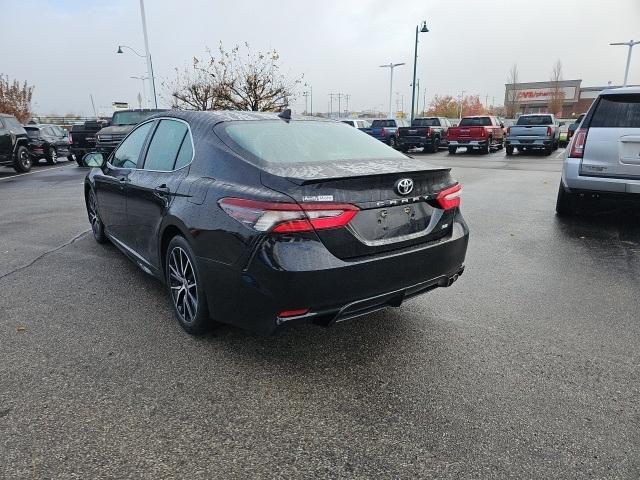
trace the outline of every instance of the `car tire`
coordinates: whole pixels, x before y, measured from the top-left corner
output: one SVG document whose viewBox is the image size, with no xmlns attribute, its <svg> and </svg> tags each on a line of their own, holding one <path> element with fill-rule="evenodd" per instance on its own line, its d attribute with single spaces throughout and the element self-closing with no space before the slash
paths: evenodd
<svg viewBox="0 0 640 480">
<path fill-rule="evenodd" d="M 457 147 L 455 146 L 449 146 L 448 149 L 449 154 L 455 154 L 457 150 Z"/>
<path fill-rule="evenodd" d="M 47 163 L 52 165 L 58 163 L 58 158 L 56 149 L 54 147 L 50 147 L 46 157 L 47 161 Z"/>
<path fill-rule="evenodd" d="M 25 146 L 19 146 L 16 151 L 14 162 L 13 166 L 15 171 L 19 173 L 25 173 L 30 171 L 33 164 L 31 157 L 28 150 Z"/>
<path fill-rule="evenodd" d="M 576 214 L 577 208 L 577 199 L 574 194 L 566 191 L 561 181 L 559 186 L 556 205 L 556 212 L 558 216 L 571 216 Z"/>
<path fill-rule="evenodd" d="M 512 146 L 507 145 L 505 149 L 507 157 L 513 155 L 514 151 L 514 147 Z"/>
<path fill-rule="evenodd" d="M 544 150 L 544 155 L 547 156 L 551 155 L 551 154 L 553 150 L 552 146 L 548 147 L 545 147 Z"/>
<path fill-rule="evenodd" d="M 389 140 L 389 146 L 395 149 L 397 147 L 397 143 L 395 137 L 391 136 Z"/>
<path fill-rule="evenodd" d="M 202 277 L 199 273 L 195 255 L 191 247 L 184 237 L 177 235 L 169 243 L 165 256 L 165 275 L 168 292 L 177 320 L 183 329 L 193 335 L 200 335 L 206 332 L 211 324 Z"/>
<path fill-rule="evenodd" d="M 487 154 L 491 153 L 491 149 L 492 137 L 489 137 L 487 141 L 487 145 L 482 148 L 482 153 Z"/>
<path fill-rule="evenodd" d="M 440 139 L 436 137 L 436 138 L 433 139 L 429 148 L 429 152 L 432 153 L 437 153 L 439 149 L 440 145 Z"/>
<path fill-rule="evenodd" d="M 90 190 L 87 200 L 87 211 L 92 230 L 93 235 L 96 242 L 103 244 L 108 241 L 104 229 L 104 225 L 100 218 L 97 206 L 97 201 L 95 193 L 93 190 Z"/>
<path fill-rule="evenodd" d="M 66 157 L 68 161 L 72 162 L 73 160 L 74 162 L 75 158 L 73 154 L 71 154 Z"/>
</svg>

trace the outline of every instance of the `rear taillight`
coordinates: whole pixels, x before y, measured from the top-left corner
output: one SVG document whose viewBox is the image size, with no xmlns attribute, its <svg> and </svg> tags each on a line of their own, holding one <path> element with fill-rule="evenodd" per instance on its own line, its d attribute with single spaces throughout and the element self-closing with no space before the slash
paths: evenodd
<svg viewBox="0 0 640 480">
<path fill-rule="evenodd" d="M 583 158 L 584 149 L 586 141 L 587 133 L 587 128 L 579 128 L 575 133 L 575 137 L 572 141 L 571 148 L 569 156 L 571 158 Z"/>
<path fill-rule="evenodd" d="M 384 137 L 386 136 L 386 131 L 384 127 L 382 128 L 381 129 L 381 136 Z"/>
<path fill-rule="evenodd" d="M 437 195 L 436 200 L 441 209 L 446 210 L 452 209 L 460 206 L 462 186 L 458 182 L 456 184 L 442 191 Z"/>
<path fill-rule="evenodd" d="M 346 226 L 360 210 L 356 206 L 348 204 L 306 204 L 263 202 L 238 198 L 224 198 L 219 201 L 220 207 L 231 217 L 248 227 L 258 231 L 265 232 L 288 233 L 339 228 Z"/>
<path fill-rule="evenodd" d="M 547 127 L 547 136 L 552 136 L 552 131 L 551 127 Z"/>
<path fill-rule="evenodd" d="M 483 128 L 482 127 L 480 134 L 481 137 L 484 137 L 486 133 L 486 130 Z"/>
</svg>

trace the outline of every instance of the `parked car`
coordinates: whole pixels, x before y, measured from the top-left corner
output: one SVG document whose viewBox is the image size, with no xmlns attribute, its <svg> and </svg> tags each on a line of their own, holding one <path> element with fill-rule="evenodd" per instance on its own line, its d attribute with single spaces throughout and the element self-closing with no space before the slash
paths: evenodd
<svg viewBox="0 0 640 480">
<path fill-rule="evenodd" d="M 0 113 L 0 166 L 11 166 L 18 172 L 27 172 L 32 168 L 32 163 L 28 148 L 29 139 L 26 132 L 21 124 L 14 116 Z"/>
<path fill-rule="evenodd" d="M 575 133 L 579 126 L 582 121 L 586 115 L 586 113 L 582 113 L 577 117 L 575 121 L 568 126 L 567 137 L 567 143 L 568 143 Z"/>
<path fill-rule="evenodd" d="M 128 133 L 132 130 L 134 126 L 155 114 L 165 110 L 159 109 L 133 109 L 131 110 L 120 110 L 113 113 L 109 126 L 100 129 L 96 135 L 97 139 L 96 145 L 96 149 L 104 155 L 108 156 Z"/>
<path fill-rule="evenodd" d="M 356 128 L 361 129 L 369 128 L 371 125 L 369 121 L 362 119 L 354 119 L 348 118 L 346 119 L 339 119 L 340 122 L 344 123 Z"/>
<path fill-rule="evenodd" d="M 94 167 L 85 178 L 85 197 L 94 238 L 101 243 L 109 240 L 143 270 L 165 282 L 178 322 L 193 335 L 204 331 L 210 318 L 266 334 L 291 321 L 310 321 L 326 326 L 389 306 L 398 306 L 407 298 L 453 283 L 463 271 L 469 231 L 459 209 L 461 188 L 447 168 L 435 167 L 408 157 L 366 135 L 329 120 L 291 117 L 289 109 L 280 114 L 251 112 L 192 112 L 175 110 L 155 116 L 136 126 L 107 159 L 97 152 L 86 155 L 85 162 Z"/>
<path fill-rule="evenodd" d="M 424 151 L 437 152 L 440 147 L 445 147 L 448 145 L 447 140 L 447 135 L 448 129 L 451 125 L 448 119 L 441 117 L 432 117 L 428 118 L 415 118 L 411 123 L 411 127 L 399 127 L 397 130 L 397 139 L 398 149 L 405 152 L 412 148 L 423 148 Z"/>
<path fill-rule="evenodd" d="M 395 149 L 397 142 L 396 132 L 397 128 L 409 126 L 409 123 L 403 119 L 374 119 L 371 124 L 371 127 L 362 129 L 361 130 Z"/>
<path fill-rule="evenodd" d="M 465 147 L 469 150 L 475 149 L 479 149 L 484 153 L 490 153 L 492 149 L 502 149 L 504 144 L 504 136 L 503 125 L 496 116 L 468 116 L 461 119 L 458 126 L 449 128 L 447 133 L 449 153 L 454 154 L 459 147 Z"/>
<path fill-rule="evenodd" d="M 628 200 L 636 202 L 640 201 L 640 87 L 625 87 L 602 91 L 589 109 L 569 145 L 563 168 L 557 199 L 556 210 L 559 215 L 570 215 L 583 212 L 582 206 L 587 200 L 596 201 L 611 201 L 618 203 Z"/>
<path fill-rule="evenodd" d="M 109 122 L 105 120 L 92 120 L 86 122 L 74 125 L 71 128 L 70 136 L 71 142 L 71 151 L 74 155 L 75 159 L 79 166 L 83 166 L 82 158 L 88 153 L 96 150 L 96 136 L 99 130 L 108 126 Z"/>
<path fill-rule="evenodd" d="M 59 158 L 67 157 L 68 160 L 74 160 L 70 148 L 71 142 L 68 136 L 62 136 L 58 130 L 54 129 L 52 125 L 47 125 L 29 124 L 24 126 L 29 139 L 29 152 L 34 163 L 38 163 L 40 159 L 44 157 L 50 165 L 58 162 Z"/>
<path fill-rule="evenodd" d="M 558 148 L 559 144 L 559 129 L 560 125 L 552 114 L 524 114 L 519 117 L 515 125 L 511 126 L 507 129 L 506 150 L 506 155 L 512 155 L 515 147 L 519 152 L 535 150 L 542 150 L 547 155 Z"/>
</svg>

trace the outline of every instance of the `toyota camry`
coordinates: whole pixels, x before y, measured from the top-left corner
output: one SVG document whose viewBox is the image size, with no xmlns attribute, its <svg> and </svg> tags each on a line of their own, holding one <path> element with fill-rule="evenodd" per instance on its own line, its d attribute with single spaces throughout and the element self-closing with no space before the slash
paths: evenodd
<svg viewBox="0 0 640 480">
<path fill-rule="evenodd" d="M 178 322 L 190 334 L 205 332 L 211 319 L 267 334 L 290 322 L 308 321 L 326 326 L 390 306 L 399 306 L 404 300 L 439 287 L 449 287 L 463 272 L 469 232 L 459 208 L 461 188 L 446 168 L 435 167 L 402 154 L 357 129 L 329 120 L 294 116 L 287 110 L 281 113 L 164 111 L 136 126 L 107 159 L 98 153 L 89 153 L 84 160 L 92 168 L 85 180 L 85 199 L 94 238 L 100 243 L 110 241 L 144 271 L 164 282 Z"/>
</svg>

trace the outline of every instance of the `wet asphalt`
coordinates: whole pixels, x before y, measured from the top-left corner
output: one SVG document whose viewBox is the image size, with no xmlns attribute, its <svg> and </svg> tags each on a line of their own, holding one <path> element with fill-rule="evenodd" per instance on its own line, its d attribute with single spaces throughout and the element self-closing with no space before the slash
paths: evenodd
<svg viewBox="0 0 640 480">
<path fill-rule="evenodd" d="M 550 157 L 436 153 L 414 156 L 449 167 L 464 186 L 462 209 L 472 231 L 464 276 L 450 288 L 436 290 L 391 309 L 327 328 L 298 326 L 264 339 L 231 327 L 220 327 L 201 338 L 188 337 L 174 321 L 164 289 L 112 247 L 96 244 L 90 236 L 82 195 L 83 170 L 72 164 L 36 167 L 31 175 L 17 176 L 9 169 L 0 170 L 0 478 L 537 478 L 640 478 L 640 215 L 635 210 L 603 210 L 583 219 L 560 220 L 553 214 L 562 161 L 560 150 Z"/>
</svg>

